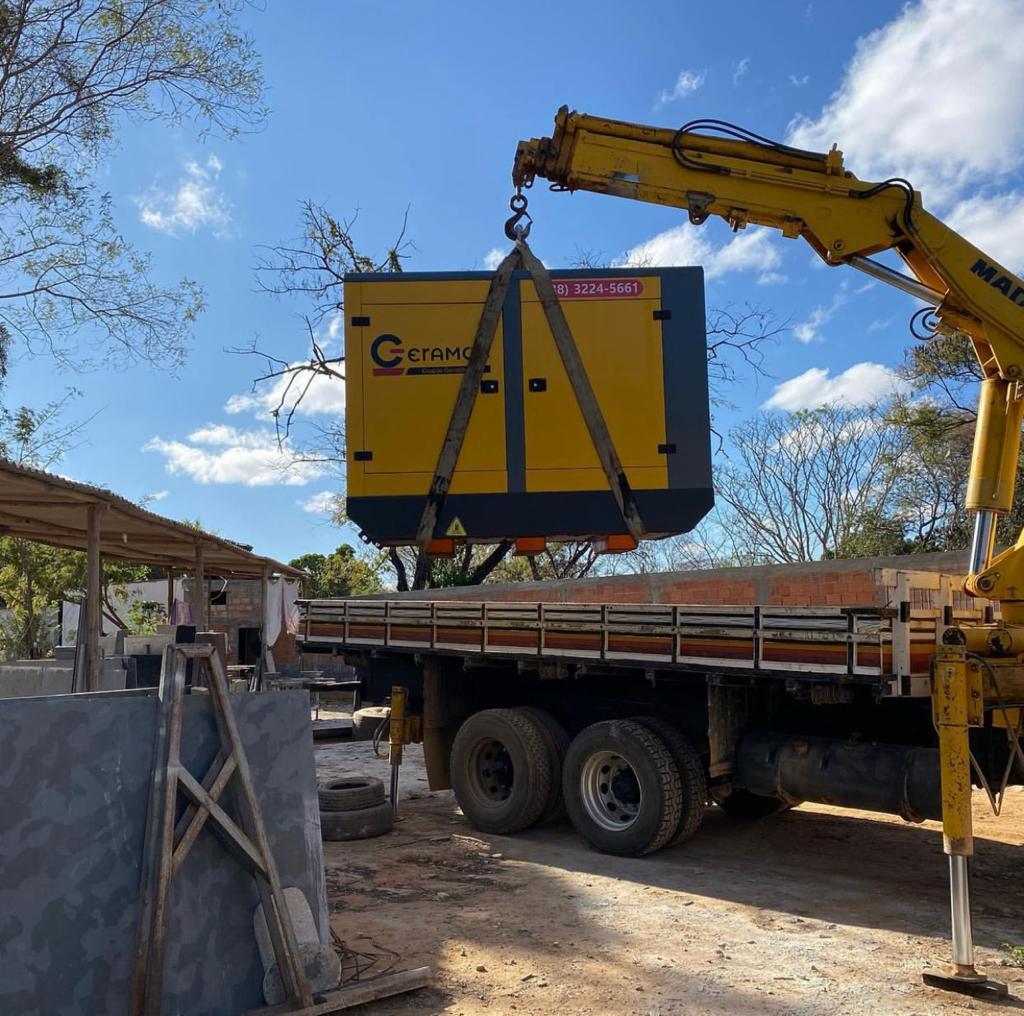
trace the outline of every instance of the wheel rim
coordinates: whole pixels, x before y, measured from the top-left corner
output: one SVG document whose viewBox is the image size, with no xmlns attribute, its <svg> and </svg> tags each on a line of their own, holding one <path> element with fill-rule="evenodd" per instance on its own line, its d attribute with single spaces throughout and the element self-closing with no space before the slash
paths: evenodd
<svg viewBox="0 0 1024 1016">
<path fill-rule="evenodd" d="M 507 800 L 512 792 L 514 777 L 514 768 L 511 756 L 505 745 L 496 739 L 485 739 L 474 746 L 469 767 L 475 790 L 480 796 L 493 803 L 501 803 Z"/>
<path fill-rule="evenodd" d="M 636 820 L 642 804 L 643 793 L 637 775 L 625 758 L 613 752 L 605 751 L 593 754 L 586 761 L 581 771 L 580 784 L 582 802 L 589 818 L 606 830 L 613 831 L 628 829 Z"/>
</svg>

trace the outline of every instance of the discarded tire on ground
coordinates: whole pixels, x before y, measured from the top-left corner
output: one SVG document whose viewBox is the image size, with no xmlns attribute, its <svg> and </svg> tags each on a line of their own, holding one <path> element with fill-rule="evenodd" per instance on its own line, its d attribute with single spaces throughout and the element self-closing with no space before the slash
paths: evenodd
<svg viewBox="0 0 1024 1016">
<path fill-rule="evenodd" d="M 356 711 L 352 716 L 353 730 L 352 736 L 354 740 L 371 740 L 383 722 L 390 719 L 390 707 L 384 706 L 370 706 Z"/>
<path fill-rule="evenodd" d="M 485 832 L 504 834 L 520 831 L 536 823 L 541 817 L 549 803 L 551 786 L 551 763 L 544 724 L 534 715 L 522 709 L 490 709 L 473 714 L 461 726 L 455 738 L 451 755 L 451 774 L 455 797 L 468 821 L 475 828 Z"/>
<path fill-rule="evenodd" d="M 361 776 L 352 776 L 331 780 L 318 787 L 319 805 L 321 811 L 350 811 L 374 806 L 385 802 L 385 789 L 382 781 L 373 777 Z"/>
<path fill-rule="evenodd" d="M 382 803 L 371 807 L 345 811 L 320 811 L 321 835 L 324 840 L 341 841 L 363 839 L 381 835 L 391 831 L 393 824 L 393 813 L 390 803 Z"/>
<path fill-rule="evenodd" d="M 756 794 L 744 789 L 735 789 L 726 797 L 717 802 L 719 807 L 728 815 L 733 818 L 747 820 L 755 820 L 770 817 L 796 806 L 777 797 Z"/>
<path fill-rule="evenodd" d="M 546 825 L 555 823 L 567 817 L 562 790 L 562 772 L 566 753 L 570 743 L 570 738 L 562 726 L 550 712 L 537 707 L 521 707 L 522 711 L 536 718 L 542 726 L 551 766 L 551 786 L 547 803 L 537 823 Z"/>
<path fill-rule="evenodd" d="M 574 827 L 592 847 L 602 852 L 624 856 L 640 856 L 658 850 L 669 842 L 679 827 L 682 796 L 679 773 L 665 742 L 644 724 L 631 720 L 612 720 L 594 724 L 584 729 L 572 742 L 566 757 L 563 778 L 565 803 Z"/>
<path fill-rule="evenodd" d="M 681 803 L 679 823 L 669 842 L 681 842 L 694 834 L 701 824 L 708 799 L 706 772 L 703 760 L 690 741 L 673 723 L 660 717 L 643 715 L 633 718 L 653 732 L 663 741 L 675 764 L 680 777 Z"/>
</svg>

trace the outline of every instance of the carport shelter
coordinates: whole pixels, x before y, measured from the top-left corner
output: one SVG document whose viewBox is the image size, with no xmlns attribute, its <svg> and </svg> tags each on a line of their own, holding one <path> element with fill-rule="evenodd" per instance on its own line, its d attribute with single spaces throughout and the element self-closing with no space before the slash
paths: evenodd
<svg viewBox="0 0 1024 1016">
<path fill-rule="evenodd" d="M 169 588 L 168 605 L 173 600 L 173 580 L 176 572 L 194 575 L 196 591 L 203 589 L 207 574 L 232 579 L 262 579 L 263 606 L 260 632 L 265 624 L 267 585 L 273 575 L 304 578 L 302 571 L 252 552 L 251 548 L 148 511 L 110 491 L 0 459 L 0 535 L 86 552 L 86 691 L 100 689 L 101 560 L 105 557 L 164 567 L 167 571 Z M 204 595 L 195 596 L 195 621 L 200 632 L 208 626 L 208 601 Z"/>
</svg>

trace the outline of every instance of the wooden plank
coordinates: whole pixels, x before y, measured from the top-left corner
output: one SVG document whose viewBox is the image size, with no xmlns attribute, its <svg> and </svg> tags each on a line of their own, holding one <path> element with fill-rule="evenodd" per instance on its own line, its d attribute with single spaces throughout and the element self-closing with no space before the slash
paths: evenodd
<svg viewBox="0 0 1024 1016">
<path fill-rule="evenodd" d="M 183 790 L 201 810 L 205 810 L 215 829 L 222 834 L 223 841 L 255 875 L 266 874 L 265 862 L 250 840 L 220 806 L 216 801 L 186 769 L 180 768 L 177 775 Z M 191 842 L 174 850 L 173 859 L 174 872 L 180 868 Z M 228 760 L 237 770 L 237 759 L 232 755 Z"/>
<path fill-rule="evenodd" d="M 209 596 L 206 586 L 205 575 L 205 553 L 203 541 L 198 539 L 195 543 L 195 587 L 194 594 L 195 620 L 198 632 L 204 632 L 209 630 L 208 618 Z"/>
<path fill-rule="evenodd" d="M 234 755 L 241 792 L 236 797 L 244 831 L 254 843 L 264 862 L 266 879 L 256 878 L 275 955 L 287 994 L 307 1006 L 312 1006 L 312 994 L 302 966 L 292 924 L 275 862 L 264 827 L 247 758 L 235 721 L 223 668 L 219 657 L 214 653 L 207 662 L 209 683 L 214 702 L 214 712 L 224 748 Z"/>
<path fill-rule="evenodd" d="M 363 981 L 351 982 L 343 988 L 323 995 L 321 1001 L 307 1008 L 297 1011 L 286 1005 L 278 1005 L 249 1011 L 244 1016 L 320 1016 L 325 1016 L 374 1001 L 428 986 L 431 979 L 431 971 L 428 966 L 384 975 Z"/>
<path fill-rule="evenodd" d="M 184 860 L 210 815 L 209 809 L 201 807 L 197 804 L 190 804 L 180 819 L 175 831 L 174 841 L 175 845 L 172 863 L 174 876 L 177 874 Z M 211 800 L 218 801 L 237 765 L 233 757 L 224 758 L 223 752 L 219 752 L 200 785 L 208 792 Z"/>
<path fill-rule="evenodd" d="M 162 758 L 155 760 L 163 776 L 156 796 L 157 852 L 154 875 L 151 930 L 149 935 L 147 955 L 136 957 L 145 963 L 144 984 L 144 997 L 141 1007 L 131 1011 L 148 1016 L 159 1016 L 162 1005 L 163 974 L 166 951 L 166 935 L 172 872 L 173 834 L 177 795 L 177 774 L 180 767 L 180 747 L 186 662 L 169 647 L 164 657 L 165 664 L 160 687 L 161 708 L 167 712 L 166 747 Z"/>
<path fill-rule="evenodd" d="M 161 670 L 157 719 L 150 776 L 150 787 L 141 870 L 140 897 L 140 913 L 130 998 L 130 1011 L 133 1015 L 141 1013 L 145 995 L 147 969 L 153 930 L 152 918 L 155 899 L 156 869 L 160 839 L 160 820 L 162 815 L 157 803 L 163 799 L 163 784 L 167 777 L 167 758 L 169 727 L 169 701 L 162 693 L 167 687 L 169 669 L 173 664 L 173 646 L 165 646 Z"/>
</svg>

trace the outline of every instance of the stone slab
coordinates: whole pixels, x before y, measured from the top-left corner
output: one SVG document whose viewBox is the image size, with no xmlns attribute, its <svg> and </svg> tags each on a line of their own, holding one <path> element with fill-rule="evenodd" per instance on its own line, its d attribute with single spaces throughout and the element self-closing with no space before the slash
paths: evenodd
<svg viewBox="0 0 1024 1016">
<path fill-rule="evenodd" d="M 155 696 L 78 695 L 14 699 L 0 704 L 0 1013 L 121 1016 L 126 1014 L 137 931 L 140 869 L 157 703 Z M 163 1012 L 168 1016 L 222 1016 L 261 1006 L 263 969 L 253 932 L 253 913 L 260 900 L 254 882 L 214 836 L 204 830 L 176 880 L 171 899 Z M 330 940 L 307 692 L 291 691 L 231 697 L 248 756 L 268 834 L 284 885 L 299 887 L 311 904 L 322 943 Z M 198 695 L 185 698 L 182 762 L 199 778 L 212 760 L 218 744 L 208 698 Z"/>
</svg>

